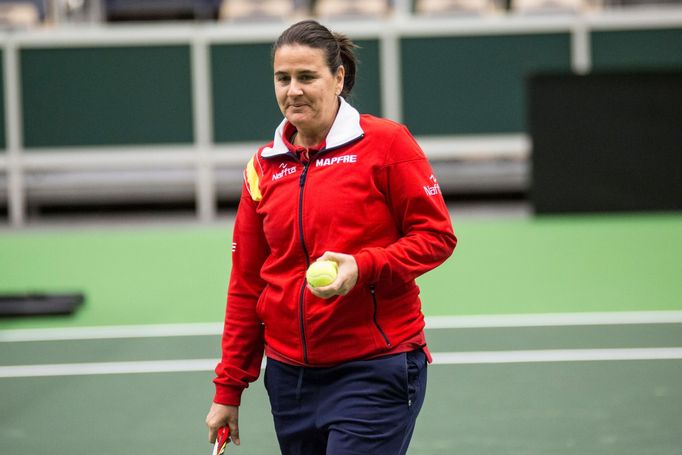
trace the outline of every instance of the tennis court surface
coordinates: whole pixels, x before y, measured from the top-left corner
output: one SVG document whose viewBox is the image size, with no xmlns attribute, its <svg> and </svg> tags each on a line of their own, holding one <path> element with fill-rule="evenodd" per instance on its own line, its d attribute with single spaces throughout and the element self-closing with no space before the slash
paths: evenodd
<svg viewBox="0 0 682 455">
<path fill-rule="evenodd" d="M 682 215 L 604 216 L 498 220 L 458 220 L 454 218 L 461 243 L 452 258 L 442 267 L 420 279 L 428 329 L 427 336 L 435 361 L 430 367 L 427 398 L 410 450 L 410 455 L 445 454 L 682 454 L 682 289 L 679 260 L 682 255 Z M 181 454 L 210 453 L 203 420 L 211 398 L 211 371 L 219 354 L 219 334 L 229 262 L 230 226 L 199 227 L 36 230 L 0 232 L 0 292 L 36 291 L 84 291 L 87 303 L 74 316 L 0 320 L 0 454 L 43 452 L 53 454 Z M 260 379 L 247 391 L 241 411 L 242 446 L 229 452 L 251 455 L 278 454 L 265 393 Z"/>
</svg>

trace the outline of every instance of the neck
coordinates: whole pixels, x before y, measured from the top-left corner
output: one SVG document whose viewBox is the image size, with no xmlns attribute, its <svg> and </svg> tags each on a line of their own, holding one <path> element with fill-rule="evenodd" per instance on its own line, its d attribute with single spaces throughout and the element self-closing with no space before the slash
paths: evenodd
<svg viewBox="0 0 682 455">
<path fill-rule="evenodd" d="M 294 135 L 292 143 L 297 146 L 300 146 L 308 148 L 316 146 L 322 142 L 326 137 L 331 128 L 331 125 L 330 127 L 321 132 L 307 132 L 299 129 Z"/>
<path fill-rule="evenodd" d="M 338 101 L 333 112 L 324 128 L 314 128 L 310 129 L 298 127 L 292 142 L 294 145 L 308 148 L 316 146 L 325 140 L 332 126 L 340 107 L 340 101 Z"/>
</svg>

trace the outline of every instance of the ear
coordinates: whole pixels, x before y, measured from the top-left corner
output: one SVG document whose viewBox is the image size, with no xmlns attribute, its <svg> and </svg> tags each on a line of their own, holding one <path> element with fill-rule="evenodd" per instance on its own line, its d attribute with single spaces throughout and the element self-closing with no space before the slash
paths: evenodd
<svg viewBox="0 0 682 455">
<path fill-rule="evenodd" d="M 342 91 L 344 86 L 345 70 L 344 66 L 342 64 L 337 70 L 336 75 L 335 73 L 336 88 L 336 92 L 335 92 L 338 97 Z"/>
</svg>

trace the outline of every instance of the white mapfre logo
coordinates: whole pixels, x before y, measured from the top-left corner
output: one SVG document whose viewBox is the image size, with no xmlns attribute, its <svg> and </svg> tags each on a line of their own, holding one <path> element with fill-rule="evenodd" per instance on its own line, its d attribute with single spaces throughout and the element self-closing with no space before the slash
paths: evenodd
<svg viewBox="0 0 682 455">
<path fill-rule="evenodd" d="M 278 168 L 282 169 L 278 172 L 277 172 L 272 175 L 272 181 L 278 180 L 285 176 L 293 174 L 297 171 L 296 166 L 290 167 L 289 168 L 287 163 L 281 163 Z"/>
<path fill-rule="evenodd" d="M 440 193 L 440 188 L 436 178 L 432 173 L 429 178 L 430 179 L 432 184 L 428 184 L 423 187 L 425 191 L 428 196 L 434 196 Z"/>
<path fill-rule="evenodd" d="M 357 163 L 357 155 L 343 155 L 338 157 L 328 158 L 321 158 L 316 160 L 315 165 L 316 167 L 320 167 L 333 165 L 343 163 Z"/>
</svg>

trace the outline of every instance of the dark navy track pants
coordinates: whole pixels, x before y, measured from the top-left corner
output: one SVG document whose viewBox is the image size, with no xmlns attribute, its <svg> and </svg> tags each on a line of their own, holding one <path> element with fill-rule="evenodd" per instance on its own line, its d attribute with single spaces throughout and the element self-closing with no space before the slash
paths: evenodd
<svg viewBox="0 0 682 455">
<path fill-rule="evenodd" d="M 265 374 L 265 385 L 268 392 L 278 440 L 283 455 L 402 455 L 406 453 L 425 394 L 427 374 L 427 360 L 423 351 L 418 350 L 367 360 L 354 361 L 327 368 L 310 368 L 294 366 L 268 359 Z"/>
</svg>

